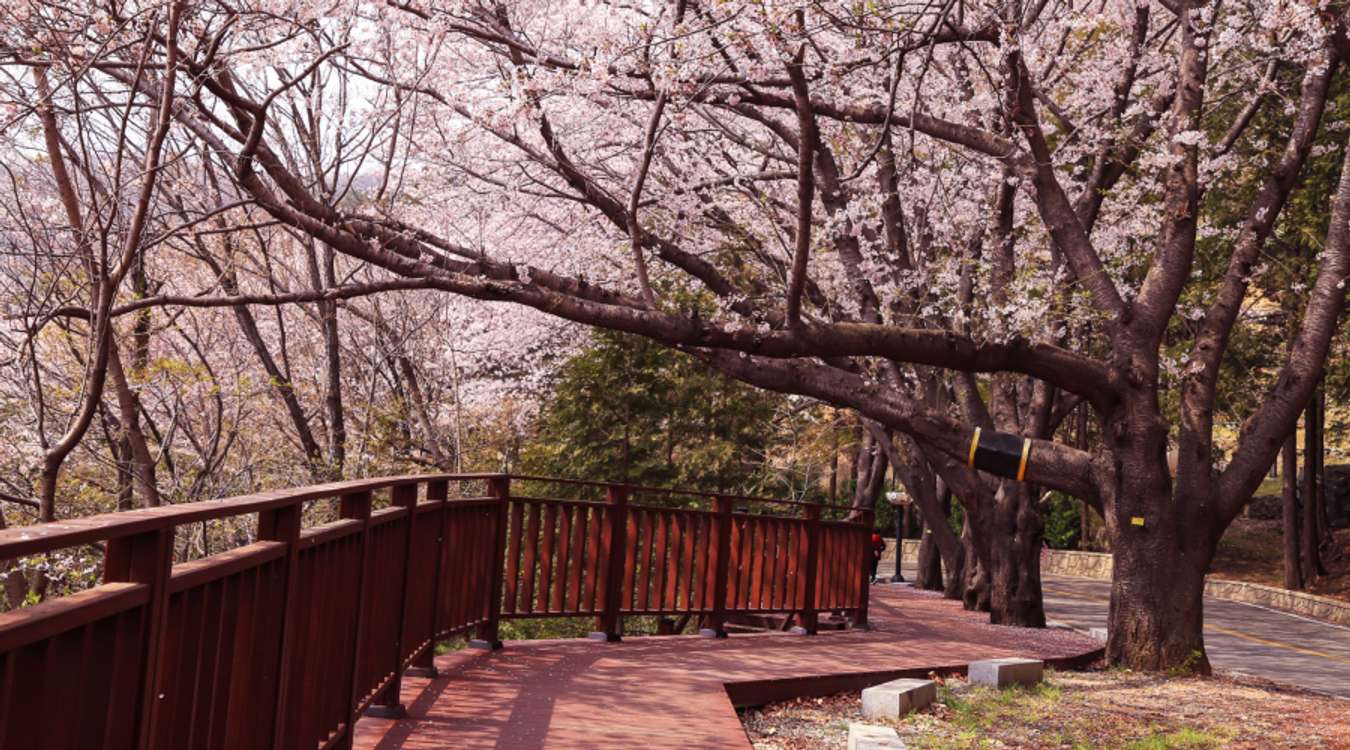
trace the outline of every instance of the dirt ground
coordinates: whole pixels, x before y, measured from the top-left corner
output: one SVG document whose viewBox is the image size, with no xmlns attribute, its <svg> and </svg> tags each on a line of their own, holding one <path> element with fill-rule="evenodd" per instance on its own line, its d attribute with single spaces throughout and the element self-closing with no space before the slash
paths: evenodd
<svg viewBox="0 0 1350 750">
<path fill-rule="evenodd" d="M 1229 748 L 1260 750 L 1275 748 L 1350 748 L 1350 701 L 1329 698 L 1244 677 L 1178 678 L 1111 670 L 1079 672 L 1048 672 L 1044 683 L 1033 688 L 973 688 L 960 678 L 947 679 L 939 689 L 939 703 L 894 725 L 908 747 L 937 750 L 1087 748 L 1146 750 Z M 755 750 L 821 750 L 846 748 L 849 722 L 886 723 L 862 718 L 860 695 L 853 693 L 818 699 L 800 699 L 744 711 L 742 719 Z"/>
<path fill-rule="evenodd" d="M 1281 523 L 1277 521 L 1238 517 L 1220 541 L 1211 569 L 1211 575 L 1221 578 L 1246 581 L 1283 588 L 1283 548 Z M 1328 575 L 1317 580 L 1306 590 L 1310 593 L 1350 601 L 1350 529 L 1341 529 L 1334 532 L 1335 543 L 1331 554 L 1325 556 L 1324 563 L 1328 570 Z"/>
</svg>

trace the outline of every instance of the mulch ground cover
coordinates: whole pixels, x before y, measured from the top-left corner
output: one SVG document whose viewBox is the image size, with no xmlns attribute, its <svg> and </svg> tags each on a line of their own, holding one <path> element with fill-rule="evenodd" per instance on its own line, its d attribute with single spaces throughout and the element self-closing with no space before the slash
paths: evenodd
<svg viewBox="0 0 1350 750">
<path fill-rule="evenodd" d="M 893 724 L 908 747 L 938 750 L 1040 748 L 1150 750 L 1228 748 L 1263 750 L 1278 748 L 1350 748 L 1350 702 L 1245 677 L 1222 675 L 1211 677 L 1173 677 L 1116 670 L 1076 672 L 1048 672 L 1045 682 L 1035 687 L 998 690 L 971 686 L 959 677 L 943 681 L 937 704 Z M 742 719 L 755 750 L 825 750 L 846 747 L 849 722 L 886 723 L 862 718 L 860 696 L 855 693 L 822 698 L 799 699 L 744 711 Z"/>
</svg>

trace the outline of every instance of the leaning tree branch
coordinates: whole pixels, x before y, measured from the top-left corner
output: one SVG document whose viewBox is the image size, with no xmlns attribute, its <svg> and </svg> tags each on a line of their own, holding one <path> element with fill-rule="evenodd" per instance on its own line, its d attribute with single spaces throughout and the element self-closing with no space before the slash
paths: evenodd
<svg viewBox="0 0 1350 750">
<path fill-rule="evenodd" d="M 799 129 L 797 194 L 798 198 L 795 246 L 787 291 L 786 308 L 786 322 L 791 329 L 801 325 L 801 298 L 805 282 L 811 241 L 812 221 L 812 207 L 815 190 L 813 172 L 813 150 L 818 139 L 809 93 L 803 69 L 806 46 L 804 42 L 787 68 L 792 82 Z"/>
<path fill-rule="evenodd" d="M 1330 218 L 1330 224 L 1318 274 L 1307 303 L 1304 317 L 1275 383 L 1267 390 L 1260 408 L 1243 424 L 1232 460 L 1219 477 L 1216 492 L 1224 519 L 1231 520 L 1259 485 L 1316 387 L 1343 309 L 1350 280 L 1350 140 L 1346 141 L 1339 185 Z"/>
</svg>

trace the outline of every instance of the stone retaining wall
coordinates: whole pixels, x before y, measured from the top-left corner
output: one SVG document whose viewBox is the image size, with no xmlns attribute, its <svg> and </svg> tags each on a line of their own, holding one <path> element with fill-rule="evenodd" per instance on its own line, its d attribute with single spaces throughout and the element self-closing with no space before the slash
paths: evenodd
<svg viewBox="0 0 1350 750">
<path fill-rule="evenodd" d="M 1206 582 L 1205 594 L 1217 599 L 1256 605 L 1338 624 L 1350 626 L 1350 603 L 1334 599 L 1247 582 L 1210 578 Z M 1047 549 L 1042 551 L 1041 564 L 1043 574 L 1111 580 L 1112 555 L 1105 553 Z M 906 539 L 903 543 L 902 559 L 906 562 L 917 561 L 919 541 Z M 888 539 L 885 559 L 893 560 L 894 540 Z"/>
<path fill-rule="evenodd" d="M 1330 598 L 1253 583 L 1210 578 L 1206 582 L 1205 593 L 1213 598 L 1251 604 L 1343 625 L 1350 626 L 1350 603 Z"/>
<path fill-rule="evenodd" d="M 1110 580 L 1112 575 L 1113 556 L 1109 554 L 1069 550 L 1056 550 L 1044 549 L 1041 556 L 1041 569 L 1044 574 L 1091 578 L 1101 580 Z"/>
</svg>

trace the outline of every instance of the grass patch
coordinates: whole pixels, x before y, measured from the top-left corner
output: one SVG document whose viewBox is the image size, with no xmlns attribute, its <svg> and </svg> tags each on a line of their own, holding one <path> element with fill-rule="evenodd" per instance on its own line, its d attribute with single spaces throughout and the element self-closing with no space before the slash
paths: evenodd
<svg viewBox="0 0 1350 750">
<path fill-rule="evenodd" d="M 1227 733 L 1206 731 L 1190 727 L 1185 727 L 1170 731 L 1155 731 L 1128 744 L 1125 750 L 1204 750 L 1223 747 L 1228 738 Z"/>
<path fill-rule="evenodd" d="M 1266 477 L 1253 494 L 1254 497 L 1267 496 L 1278 496 L 1282 494 L 1284 481 L 1283 477 Z"/>
<path fill-rule="evenodd" d="M 962 750 L 966 748 L 992 747 L 987 740 L 994 731 L 1011 723 L 1036 722 L 1053 713 L 1064 696 L 1063 689 L 1048 680 L 1033 686 L 1012 686 L 1001 689 L 978 687 L 955 690 L 946 685 L 939 688 L 938 700 L 945 708 L 944 714 L 956 733 L 946 736 L 923 737 L 910 741 L 913 746 L 935 750 Z M 924 715 L 913 715 L 905 721 L 925 721 Z"/>
</svg>

